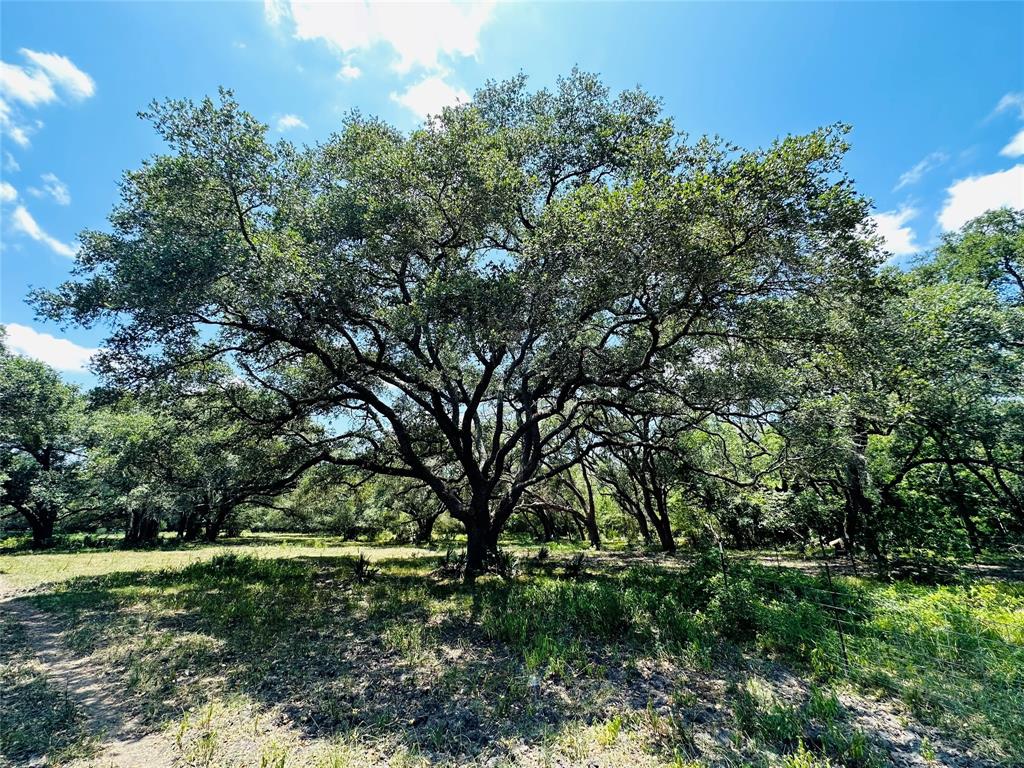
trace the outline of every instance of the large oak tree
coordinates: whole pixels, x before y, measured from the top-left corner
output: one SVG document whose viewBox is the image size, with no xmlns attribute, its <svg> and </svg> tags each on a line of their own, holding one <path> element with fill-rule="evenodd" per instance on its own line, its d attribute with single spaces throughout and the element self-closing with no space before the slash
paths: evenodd
<svg viewBox="0 0 1024 768">
<path fill-rule="evenodd" d="M 409 134 L 355 113 L 324 143 L 308 148 L 266 141 L 266 128 L 222 92 L 220 102 L 167 101 L 148 112 L 169 150 L 124 176 L 122 200 L 112 213 L 110 232 L 84 232 L 75 280 L 38 299 L 42 313 L 65 321 L 114 324 L 99 366 L 112 380 L 136 385 L 179 377 L 216 359 L 228 363 L 238 377 L 274 396 L 283 426 L 298 417 L 315 418 L 329 430 L 317 446 L 336 464 L 422 483 L 468 532 L 468 578 L 480 572 L 504 525 L 532 488 L 560 471 L 591 410 L 632 398 L 669 362 L 677 380 L 721 351 L 814 333 L 813 312 L 855 289 L 874 272 L 874 244 L 865 233 L 868 207 L 842 172 L 843 130 L 835 127 L 781 140 L 764 150 L 742 151 L 714 138 L 691 141 L 678 133 L 655 99 L 638 90 L 612 96 L 596 77 L 575 72 L 551 90 L 527 91 L 524 79 L 486 85 L 466 104 L 449 109 Z"/>
</svg>

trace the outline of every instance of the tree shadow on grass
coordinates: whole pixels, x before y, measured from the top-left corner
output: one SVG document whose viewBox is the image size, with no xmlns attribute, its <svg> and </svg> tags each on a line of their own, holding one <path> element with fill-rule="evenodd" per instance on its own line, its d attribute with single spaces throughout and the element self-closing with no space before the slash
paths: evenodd
<svg viewBox="0 0 1024 768">
<path fill-rule="evenodd" d="M 472 758 L 504 738 L 535 745 L 569 721 L 595 716 L 584 703 L 558 695 L 557 686 L 541 686 L 535 673 L 525 669 L 522 655 L 492 638 L 478 625 L 479 613 L 506 588 L 502 583 L 478 584 L 475 590 L 424 576 L 437 564 L 437 557 L 390 559 L 374 563 L 382 570 L 364 582 L 356 578 L 351 557 L 330 556 L 269 559 L 226 555 L 175 571 L 129 572 L 73 579 L 34 599 L 36 605 L 65 618 L 70 646 L 82 653 L 98 651 L 110 669 L 120 669 L 128 692 L 139 697 L 147 720 L 155 728 L 226 694 L 243 694 L 317 739 L 353 732 L 395 738 L 418 752 Z"/>
<path fill-rule="evenodd" d="M 649 570 L 628 578 L 593 572 L 581 581 L 527 579 L 512 583 L 487 578 L 471 589 L 429 576 L 441 558 L 428 556 L 380 559 L 373 564 L 380 571 L 359 577 L 354 554 L 278 558 L 224 555 L 177 570 L 120 573 L 69 580 L 33 601 L 68 621 L 68 640 L 79 653 L 97 652 L 97 661 L 117 673 L 128 694 L 136 696 L 153 728 L 237 694 L 287 727 L 316 740 L 349 737 L 400 744 L 434 761 L 460 763 L 514 749 L 547 746 L 553 734 L 581 732 L 606 722 L 641 723 L 656 736 L 646 749 L 663 757 L 698 752 L 693 729 L 720 733 L 734 725 L 729 702 L 722 706 L 725 681 L 746 674 L 733 646 L 730 656 L 703 656 L 704 672 L 658 653 L 666 634 L 675 633 L 680 641 L 701 638 L 688 613 L 707 599 L 690 580 Z M 630 609 L 664 613 L 656 627 L 639 627 Z M 676 699 L 687 691 L 700 700 L 679 709 Z M 532 564 L 533 570 L 558 576 L 558 566 Z M 738 749 L 726 740 L 714 749 Z M 621 726 L 596 734 L 600 741 Z M 620 595 L 634 589 L 628 605 Z"/>
</svg>

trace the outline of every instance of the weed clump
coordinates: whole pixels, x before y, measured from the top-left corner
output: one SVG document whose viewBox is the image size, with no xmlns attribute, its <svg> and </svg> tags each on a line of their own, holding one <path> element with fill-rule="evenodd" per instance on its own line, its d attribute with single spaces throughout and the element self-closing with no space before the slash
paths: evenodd
<svg viewBox="0 0 1024 768">
<path fill-rule="evenodd" d="M 365 583 L 370 581 L 380 573 L 380 569 L 374 566 L 369 558 L 364 553 L 360 552 L 358 558 L 353 562 L 352 571 L 352 575 L 355 581 L 361 583 Z"/>
<path fill-rule="evenodd" d="M 453 547 L 449 547 L 437 566 L 432 572 L 433 575 L 445 579 L 456 579 L 460 578 L 464 575 L 466 564 L 466 551 L 456 551 Z"/>
<path fill-rule="evenodd" d="M 565 563 L 564 568 L 564 574 L 567 579 L 578 580 L 585 576 L 585 555 L 581 552 L 576 554 Z"/>
</svg>

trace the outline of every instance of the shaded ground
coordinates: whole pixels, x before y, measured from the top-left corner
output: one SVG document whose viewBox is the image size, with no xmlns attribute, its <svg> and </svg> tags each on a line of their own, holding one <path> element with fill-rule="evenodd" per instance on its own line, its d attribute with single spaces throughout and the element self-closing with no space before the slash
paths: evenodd
<svg viewBox="0 0 1024 768">
<path fill-rule="evenodd" d="M 198 766 L 487 765 L 822 765 L 825 754 L 837 765 L 987 765 L 966 747 L 921 724 L 904 705 L 869 698 L 846 687 L 816 688 L 784 665 L 733 647 L 620 642 L 596 628 L 598 640 L 583 642 L 580 634 L 525 636 L 525 642 L 502 641 L 518 614 L 497 612 L 508 591 L 503 583 L 487 582 L 475 593 L 428 575 L 436 560 L 413 551 L 368 550 L 383 570 L 363 581 L 355 577 L 351 558 L 279 547 L 265 560 L 199 557 L 185 568 L 120 572 L 73 578 L 5 603 L 4 610 L 24 628 L 28 647 L 42 660 L 56 691 L 67 678 L 69 695 L 85 715 L 83 731 L 99 738 L 91 763 Z M 799 763 L 802 748 L 814 751 L 820 761 Z M 589 589 L 587 581 L 578 590 L 596 600 L 602 594 Z M 602 559 L 594 558 L 589 570 L 605 572 Z M 96 574 L 94 562 L 72 566 Z M 74 761 L 54 752 L 55 765 Z"/>
<path fill-rule="evenodd" d="M 0 607 L 4 625 L 14 622 L 21 631 L 23 646 L 41 666 L 47 682 L 57 690 L 66 710 L 65 718 L 79 719 L 80 739 L 92 741 L 91 747 L 81 751 L 104 766 L 170 768 L 173 764 L 170 746 L 160 735 L 152 733 L 125 702 L 120 681 L 104 674 L 90 663 L 87 657 L 73 655 L 63 646 L 59 628 L 54 618 L 33 607 L 24 599 L 4 598 L 0 595 Z"/>
<path fill-rule="evenodd" d="M 997 562 L 965 562 L 958 565 L 959 576 L 969 578 L 996 579 L 1009 582 L 1024 582 L 1024 558 L 1016 557 L 1006 557 Z M 781 554 L 758 552 L 760 553 L 730 553 L 730 559 L 754 561 L 764 565 L 798 570 L 809 575 L 818 576 L 824 575 L 826 571 L 826 561 L 825 557 L 798 557 L 789 552 Z M 842 555 L 826 559 L 829 566 L 834 576 L 839 576 L 872 578 L 875 574 L 873 563 L 867 560 L 858 559 L 854 562 Z"/>
</svg>

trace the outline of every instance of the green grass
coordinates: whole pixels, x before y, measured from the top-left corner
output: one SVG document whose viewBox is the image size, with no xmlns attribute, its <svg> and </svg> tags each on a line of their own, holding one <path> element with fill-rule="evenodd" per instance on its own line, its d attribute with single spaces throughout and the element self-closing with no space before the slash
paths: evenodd
<svg viewBox="0 0 1024 768">
<path fill-rule="evenodd" d="M 137 573 L 181 569 L 193 564 L 206 562 L 220 555 L 233 554 L 276 559 L 356 556 L 362 550 L 373 560 L 433 555 L 433 551 L 411 547 L 372 547 L 364 543 L 344 542 L 335 537 L 314 537 L 294 535 L 255 535 L 237 539 L 228 539 L 214 545 L 194 544 L 181 546 L 169 539 L 157 548 L 121 549 L 112 539 L 103 547 L 83 547 L 71 542 L 71 546 L 38 552 L 23 548 L 23 539 L 11 540 L 11 546 L 0 548 L 0 578 L 8 587 L 22 589 L 89 576 L 104 576 L 116 572 Z"/>
<path fill-rule="evenodd" d="M 979 581 L 939 588 L 881 585 L 867 580 L 837 579 L 833 595 L 823 581 L 786 569 L 734 562 L 725 579 L 714 557 L 656 567 L 609 555 L 588 558 L 585 577 L 569 579 L 562 564 L 572 552 L 555 552 L 543 563 L 522 554 L 521 574 L 511 582 L 487 576 L 473 589 L 430 575 L 439 561 L 438 552 L 293 538 L 285 542 L 232 542 L 226 546 L 140 551 L 82 551 L 0 556 L 0 580 L 40 588 L 34 602 L 66 623 L 69 646 L 118 676 L 152 722 L 166 727 L 187 765 L 343 765 L 370 762 L 465 764 L 526 753 L 531 763 L 596 761 L 608 765 L 692 765 L 725 760 L 734 764 L 874 766 L 880 758 L 871 733 L 858 730 L 831 690 L 847 687 L 901 700 L 915 717 L 967 738 L 990 756 L 1011 765 L 1024 759 L 1021 677 L 1024 666 L 1024 594 L 1020 585 Z M 773 662 L 812 682 L 795 691 L 773 680 Z M 842 658 L 841 629 L 849 663 Z"/>
<path fill-rule="evenodd" d="M 874 688 L 901 697 L 919 719 L 972 735 L 988 753 L 1021 763 L 1024 756 L 1024 656 L 1024 584 L 973 584 L 954 587 L 877 586 L 861 585 L 865 593 L 862 611 L 845 616 L 840 626 L 849 631 L 850 676 L 865 688 Z M 822 665 L 831 669 L 840 660 L 821 658 Z"/>
<path fill-rule="evenodd" d="M 723 651 L 721 638 L 797 665 L 823 681 L 851 680 L 863 689 L 898 696 L 922 720 L 974 738 L 989 755 L 1016 763 L 1024 756 L 1024 634 L 1024 584 L 974 583 L 954 587 L 884 586 L 866 580 L 840 579 L 833 586 L 794 572 L 747 564 L 731 566 L 728 587 L 713 561 L 701 561 L 683 575 L 639 567 L 619 576 L 580 583 L 539 578 L 490 591 L 482 617 L 486 631 L 522 651 L 528 667 L 564 674 L 585 674 L 590 643 L 611 641 L 701 661 Z"/>
</svg>

